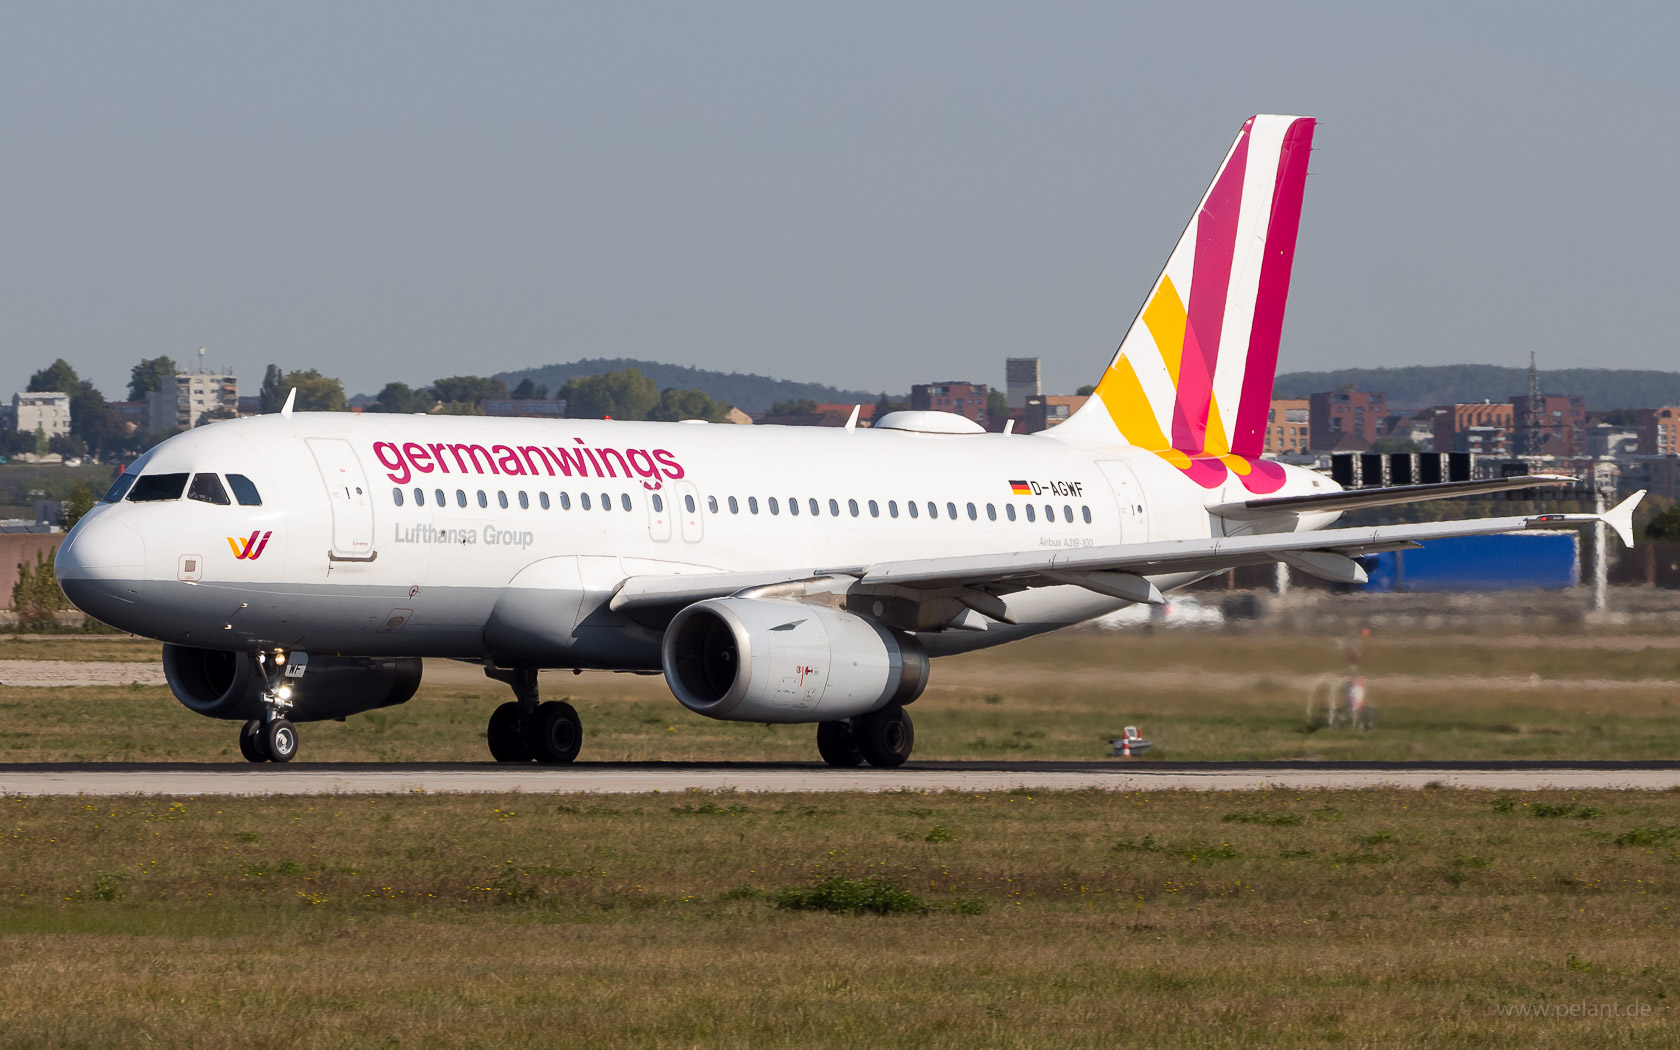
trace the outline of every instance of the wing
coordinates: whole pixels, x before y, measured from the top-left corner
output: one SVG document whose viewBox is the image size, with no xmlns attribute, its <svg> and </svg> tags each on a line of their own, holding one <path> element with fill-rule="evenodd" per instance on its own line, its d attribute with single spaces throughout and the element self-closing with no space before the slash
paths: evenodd
<svg viewBox="0 0 1680 1050">
<path fill-rule="evenodd" d="M 1397 486 L 1372 489 L 1356 489 L 1257 499 L 1209 507 L 1209 512 L 1228 518 L 1252 519 L 1285 513 L 1295 514 L 1325 512 L 1340 512 L 1356 509 L 1399 505 L 1416 502 L 1469 496 L 1537 487 L 1575 484 L 1579 480 L 1569 476 L 1539 474 L 1485 480 Z"/>
<path fill-rule="evenodd" d="M 1364 582 L 1365 572 L 1353 559 L 1361 555 L 1410 548 L 1432 539 L 1493 534 L 1529 529 L 1606 523 L 1626 545 L 1632 546 L 1632 512 L 1644 495 L 1642 490 L 1603 514 L 1547 514 L 1116 545 L 1056 551 L 1038 551 L 883 562 L 864 566 L 629 578 L 620 584 L 609 605 L 614 611 L 651 612 L 713 597 L 754 592 L 767 596 L 808 594 L 817 590 L 854 595 L 871 593 L 939 592 L 980 613 L 1008 622 L 1007 610 L 999 595 L 1036 587 L 1071 584 L 1129 601 L 1160 602 L 1160 593 L 1146 577 L 1185 572 L 1210 572 L 1282 561 L 1307 573 L 1342 582 Z"/>
</svg>

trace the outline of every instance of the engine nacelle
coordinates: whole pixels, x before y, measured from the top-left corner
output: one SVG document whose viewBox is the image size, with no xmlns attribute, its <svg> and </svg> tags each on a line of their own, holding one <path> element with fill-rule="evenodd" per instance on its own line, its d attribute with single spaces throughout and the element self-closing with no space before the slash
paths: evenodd
<svg viewBox="0 0 1680 1050">
<path fill-rule="evenodd" d="M 286 717 L 294 722 L 329 720 L 406 702 L 415 694 L 421 679 L 422 663 L 418 657 L 379 658 L 311 656 L 304 676 L 286 681 L 293 689 Z M 261 715 L 265 679 L 250 653 L 213 650 L 164 644 L 163 663 L 168 684 L 177 699 L 194 713 L 220 719 L 245 720 Z"/>
<path fill-rule="evenodd" d="M 751 598 L 726 598 L 701 601 L 678 612 L 664 634 L 662 653 L 665 676 L 673 693 L 688 710 L 721 720 L 781 723 L 807 723 L 854 717 L 895 702 L 906 705 L 922 693 L 928 678 L 929 662 L 919 642 L 907 635 L 898 635 L 865 618 L 821 606 Z"/>
</svg>

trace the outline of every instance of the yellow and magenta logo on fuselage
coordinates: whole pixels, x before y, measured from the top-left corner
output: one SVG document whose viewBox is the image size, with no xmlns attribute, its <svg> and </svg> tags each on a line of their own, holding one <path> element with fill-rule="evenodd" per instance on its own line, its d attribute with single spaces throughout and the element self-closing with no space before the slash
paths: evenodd
<svg viewBox="0 0 1680 1050">
<path fill-rule="evenodd" d="M 236 559 L 243 560 L 255 560 L 260 557 L 273 532 L 255 531 L 247 538 L 226 537 Z"/>
</svg>

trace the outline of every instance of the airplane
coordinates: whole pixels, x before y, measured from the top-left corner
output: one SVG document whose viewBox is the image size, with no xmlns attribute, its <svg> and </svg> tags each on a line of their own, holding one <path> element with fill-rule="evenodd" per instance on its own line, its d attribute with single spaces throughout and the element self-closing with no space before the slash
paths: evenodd
<svg viewBox="0 0 1680 1050">
<path fill-rule="evenodd" d="M 55 571 L 69 600 L 101 622 L 161 641 L 167 682 L 178 700 L 197 714 L 240 722 L 240 752 L 252 762 L 288 762 L 299 752 L 298 725 L 407 702 L 417 691 L 424 656 L 476 662 L 514 694 L 488 717 L 488 750 L 497 762 L 571 763 L 583 744 L 581 719 L 570 703 L 539 698 L 539 669 L 661 673 L 683 707 L 716 720 L 815 724 L 817 752 L 831 766 L 897 767 L 913 754 L 911 705 L 929 683 L 931 659 L 989 647 L 1079 623 L 1237 566 L 1277 564 L 1340 582 L 1364 581 L 1358 556 L 1448 537 L 1605 522 L 1629 546 L 1636 494 L 1605 514 L 1543 514 L 1376 527 L 1329 528 L 1348 509 L 1562 483 L 1554 474 L 1347 492 L 1324 474 L 1261 457 L 1315 122 L 1311 117 L 1255 115 L 1241 129 L 1090 398 L 1063 424 L 1033 435 L 991 433 L 956 413 L 897 410 L 865 427 L 824 428 L 293 411 L 295 390 L 282 412 L 209 424 L 170 438 L 138 458 L 64 540 Z"/>
</svg>

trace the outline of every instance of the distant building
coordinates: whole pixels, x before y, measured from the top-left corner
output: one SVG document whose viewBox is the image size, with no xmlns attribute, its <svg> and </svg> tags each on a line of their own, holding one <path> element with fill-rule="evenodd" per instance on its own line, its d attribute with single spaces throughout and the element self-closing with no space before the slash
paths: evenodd
<svg viewBox="0 0 1680 1050">
<path fill-rule="evenodd" d="M 517 399 L 501 400 L 481 400 L 480 407 L 484 414 L 489 416 L 512 417 L 565 418 L 567 403 L 564 399 Z"/>
<path fill-rule="evenodd" d="M 1603 422 L 1589 423 L 1586 429 L 1586 449 L 1588 457 L 1624 457 L 1638 454 L 1638 431 Z"/>
<path fill-rule="evenodd" d="M 1311 394 L 1309 400 L 1310 443 L 1312 451 L 1357 451 L 1367 449 L 1376 439 L 1387 436 L 1387 413 L 1386 393 L 1366 392 L 1351 389 Z"/>
<path fill-rule="evenodd" d="M 1273 399 L 1270 404 L 1263 452 L 1270 454 L 1301 453 L 1308 451 L 1310 439 L 1310 402 L 1306 399 Z"/>
<path fill-rule="evenodd" d="M 1025 433 L 1037 433 L 1065 422 L 1074 413 L 1089 399 L 1088 395 L 1041 395 L 1028 396 L 1021 429 Z"/>
<path fill-rule="evenodd" d="M 237 397 L 236 408 L 238 415 L 242 417 L 262 414 L 262 396 L 246 396 L 242 395 Z"/>
<path fill-rule="evenodd" d="M 740 425 L 752 425 L 754 421 L 751 416 L 737 407 L 731 406 L 726 414 L 724 422 Z"/>
<path fill-rule="evenodd" d="M 107 408 L 111 413 L 123 426 L 125 433 L 132 434 L 144 431 L 147 423 L 147 406 L 144 400 L 137 401 L 125 401 L 107 402 Z"/>
<path fill-rule="evenodd" d="M 1638 451 L 1640 455 L 1665 456 L 1680 455 L 1680 406 L 1668 406 L 1654 409 L 1644 409 L 1636 411 L 1636 423 L 1638 435 Z"/>
<path fill-rule="evenodd" d="M 1009 409 L 1025 409 L 1029 396 L 1043 394 L 1040 358 L 1006 358 L 1006 398 Z"/>
<path fill-rule="evenodd" d="M 1511 432 L 1511 444 L 1515 454 L 1532 456 L 1539 455 L 1566 457 L 1586 455 L 1586 414 L 1584 397 L 1564 395 L 1540 395 L 1536 397 L 1522 395 L 1510 398 L 1514 419 Z"/>
<path fill-rule="evenodd" d="M 1505 456 L 1511 454 L 1510 437 L 1514 415 L 1513 405 L 1507 403 L 1484 402 L 1473 404 L 1455 404 L 1441 407 L 1435 411 L 1433 431 L 1433 452 L 1471 452 L 1480 454 Z"/>
<path fill-rule="evenodd" d="M 9 418 L 14 430 L 25 433 L 44 432 L 47 438 L 69 434 L 71 419 L 69 395 L 61 392 L 27 392 L 14 394 Z"/>
<path fill-rule="evenodd" d="M 239 401 L 236 376 L 230 374 L 218 373 L 181 373 L 164 380 L 161 389 L 146 395 L 147 429 L 153 431 L 171 429 L 184 430 L 199 426 L 207 413 L 221 411 L 231 416 L 238 414 Z"/>
<path fill-rule="evenodd" d="M 987 404 L 989 389 L 987 385 L 952 381 L 938 383 L 913 385 L 911 392 L 911 410 L 952 412 L 984 425 L 987 418 Z"/>
</svg>

